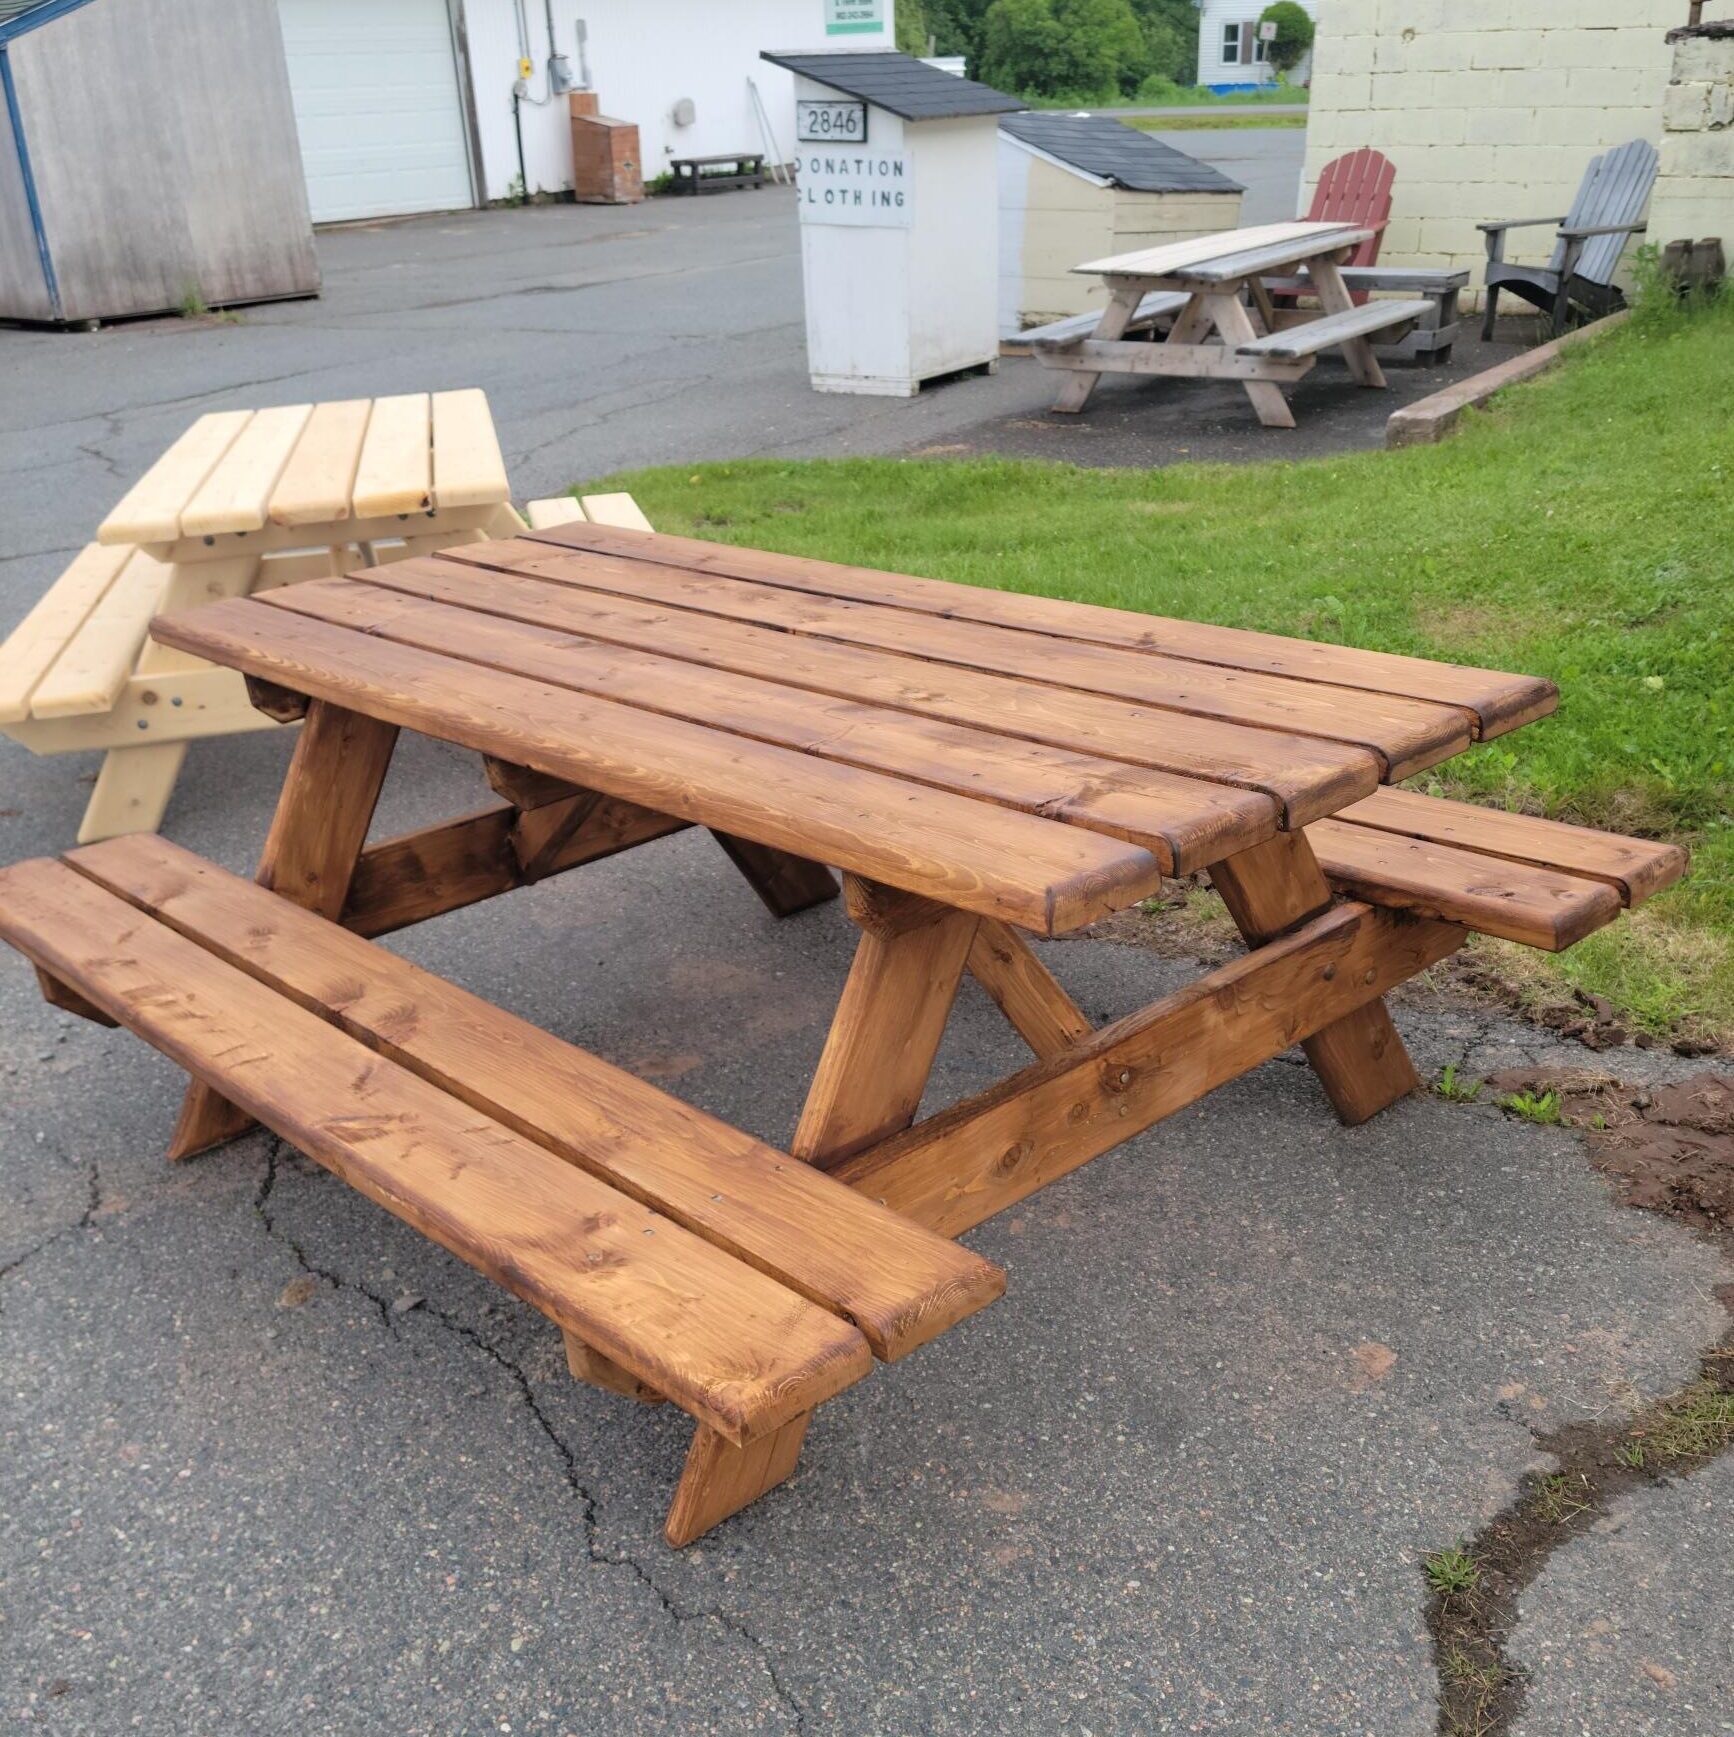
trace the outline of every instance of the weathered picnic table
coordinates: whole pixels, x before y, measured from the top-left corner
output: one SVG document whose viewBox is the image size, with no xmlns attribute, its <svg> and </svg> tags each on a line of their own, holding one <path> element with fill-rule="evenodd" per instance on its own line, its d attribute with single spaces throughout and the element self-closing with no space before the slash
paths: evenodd
<svg viewBox="0 0 1734 1737">
<path fill-rule="evenodd" d="M 1432 311 L 1429 300 L 1375 300 L 1357 306 L 1340 267 L 1376 230 L 1338 222 L 1295 221 L 1224 232 L 1086 262 L 1072 269 L 1104 278 L 1110 298 L 1091 330 L 1081 317 L 1022 335 L 1043 365 L 1070 371 L 1052 407 L 1057 411 L 1081 411 L 1103 372 L 1241 380 L 1262 424 L 1289 429 L 1295 421 L 1280 387 L 1305 377 L 1325 349 L 1340 348 L 1355 381 L 1366 387 L 1387 385 L 1369 340 L 1396 338 Z M 1304 271 L 1321 306 L 1317 312 L 1275 308 L 1265 280 L 1291 278 Z M 1168 337 L 1156 343 L 1127 336 L 1172 316 Z"/>
<path fill-rule="evenodd" d="M 554 1319 L 582 1380 L 686 1409 L 698 1425 L 666 1531 L 683 1543 L 790 1475 L 814 1407 L 995 1299 L 1004 1274 L 950 1240 L 1298 1042 L 1345 1122 L 1363 1121 L 1418 1084 L 1382 997 L 1481 931 L 1551 949 L 1568 945 L 1681 873 L 1677 849 L 1382 788 L 1554 709 L 1546 681 L 582 523 L 209 604 L 154 624 L 162 645 L 241 670 L 268 715 L 305 719 L 254 884 L 152 836 L 124 837 L 0 871 L 0 934 L 28 955 L 55 1004 L 138 1031 L 193 1075 L 170 1151 L 184 1157 L 262 1123 Z M 774 914 L 787 915 L 835 896 L 834 864 L 860 939 L 789 1148 L 779 1152 L 375 946 L 372 938 L 691 826 L 707 827 Z M 1206 869 L 1249 944 L 1247 956 L 1096 1030 L 1025 937 L 1068 933 Z M 475 750 L 502 801 L 451 821 L 369 845 L 369 822 L 400 729 Z M 915 1119 L 955 994 L 970 972 L 1035 1054 L 1030 1065 L 952 1107 Z"/>
</svg>

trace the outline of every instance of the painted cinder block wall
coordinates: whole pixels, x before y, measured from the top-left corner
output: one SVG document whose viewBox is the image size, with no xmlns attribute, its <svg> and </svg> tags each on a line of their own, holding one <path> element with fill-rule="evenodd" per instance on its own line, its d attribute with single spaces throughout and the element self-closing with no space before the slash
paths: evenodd
<svg viewBox="0 0 1734 1737">
<path fill-rule="evenodd" d="M 1666 33 L 1685 22 L 1686 0 L 1412 0 L 1321 0 L 1315 46 L 1302 208 L 1325 162 L 1346 151 L 1369 145 L 1389 155 L 1397 169 L 1393 209 L 1381 256 L 1387 262 L 1438 268 L 1473 267 L 1478 284 L 1485 250 L 1476 222 L 1507 217 L 1555 215 L 1566 212 L 1591 157 L 1636 136 L 1659 142 L 1672 54 Z M 1507 253 L 1515 260 L 1544 260 L 1553 245 L 1550 229 L 1513 231 Z M 1730 9 L 1712 0 L 1711 15 Z"/>
</svg>

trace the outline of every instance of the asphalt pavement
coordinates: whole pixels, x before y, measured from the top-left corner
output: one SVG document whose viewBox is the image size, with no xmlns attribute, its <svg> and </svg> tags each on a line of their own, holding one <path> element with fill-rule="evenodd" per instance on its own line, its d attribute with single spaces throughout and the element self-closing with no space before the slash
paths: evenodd
<svg viewBox="0 0 1734 1737">
<path fill-rule="evenodd" d="M 1421 1553 L 1475 1535 L 1540 1463 L 1537 1436 L 1677 1390 L 1724 1327 L 1729 1264 L 1674 1223 L 1617 1206 L 1573 1133 L 1422 1095 L 1355 1131 L 1341 1130 L 1298 1054 L 1279 1059 L 970 1235 L 1010 1276 L 1004 1301 L 822 1409 L 795 1480 L 683 1554 L 664 1549 L 658 1528 L 685 1447 L 686 1422 L 573 1384 L 548 1324 L 266 1136 L 173 1168 L 161 1158 L 181 1082 L 145 1045 L 46 1008 L 22 962 L 4 957 L 0 958 L 0 1709 L 16 1727 L 72 1734 L 820 1733 L 1206 1733 L 1424 1737 L 1437 1723 Z M 201 409 L 462 385 L 488 388 L 522 496 L 637 463 L 923 448 L 1039 412 L 1051 388 L 1029 363 L 906 402 L 816 397 L 803 379 L 793 213 L 769 191 L 608 211 L 565 208 L 474 214 L 323 235 L 327 295 L 220 323 L 163 321 L 90 334 L 0 333 L 0 630 L 12 623 L 134 475 Z M 835 905 L 774 924 L 705 836 L 687 833 L 391 939 L 404 954 L 775 1142 L 787 1139 L 849 959 L 851 929 Z M 1533 1674 L 1520 1737 L 1701 1737 L 1731 1729 L 1727 1465 L 1640 1494 L 1553 1558 L 1527 1596 L 1511 1657 Z M 288 750 L 279 735 L 196 744 L 164 830 L 237 871 L 257 855 Z M 1585 1053 L 1504 1015 L 1423 993 L 1397 1010 L 1420 1067 L 1468 1074 Z M 94 766 L 0 745 L 0 861 L 68 846 Z M 1094 1019 L 1123 1013 L 1197 973 L 1120 926 L 1043 952 Z M 386 790 L 378 830 L 396 831 L 475 804 L 478 769 L 438 744 L 407 743 Z M 1020 1058 L 994 1007 L 966 987 L 934 1076 L 932 1105 L 976 1088 Z M 1599 1065 L 1646 1079 L 1700 1065 L 1625 1049 Z"/>
</svg>

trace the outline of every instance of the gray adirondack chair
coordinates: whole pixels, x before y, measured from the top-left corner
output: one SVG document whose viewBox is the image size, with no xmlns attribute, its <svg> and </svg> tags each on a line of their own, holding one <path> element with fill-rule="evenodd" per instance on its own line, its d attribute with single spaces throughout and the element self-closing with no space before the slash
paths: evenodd
<svg viewBox="0 0 1734 1737">
<path fill-rule="evenodd" d="M 1591 161 L 1568 216 L 1481 223 L 1477 226 L 1486 236 L 1487 256 L 1483 342 L 1492 339 L 1499 292 L 1507 288 L 1552 315 L 1555 330 L 1564 331 L 1574 305 L 1597 317 L 1623 306 L 1624 297 L 1611 281 L 1630 236 L 1644 231 L 1644 214 L 1657 171 L 1658 151 L 1645 140 L 1634 140 Z M 1558 224 L 1558 242 L 1546 267 L 1510 263 L 1504 257 L 1507 232 L 1513 228 Z"/>
</svg>

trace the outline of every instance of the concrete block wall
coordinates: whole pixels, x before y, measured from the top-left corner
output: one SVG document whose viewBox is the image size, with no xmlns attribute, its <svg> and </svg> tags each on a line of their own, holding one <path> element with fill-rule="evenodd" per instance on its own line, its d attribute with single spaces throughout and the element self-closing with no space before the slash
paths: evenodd
<svg viewBox="0 0 1734 1737">
<path fill-rule="evenodd" d="M 1658 142 L 1672 54 L 1666 34 L 1685 22 L 1686 0 L 1570 0 L 1551 6 L 1532 0 L 1320 0 L 1302 208 L 1326 161 L 1363 145 L 1380 149 L 1396 164 L 1393 212 L 1380 255 L 1385 261 L 1435 268 L 1472 267 L 1478 281 L 1486 250 L 1475 223 L 1490 219 L 1564 214 L 1592 156 L 1637 136 Z M 1507 250 L 1511 259 L 1543 261 L 1554 244 L 1551 229 L 1513 231 Z M 1711 11 L 1734 10 L 1734 0 L 1713 1 Z"/>
<path fill-rule="evenodd" d="M 1722 238 L 1727 249 L 1734 252 L 1734 26 L 1712 27 L 1679 36 L 1674 45 L 1671 75 L 1664 99 L 1659 174 L 1651 209 L 1650 239 L 1661 245 L 1676 239 Z"/>
</svg>

